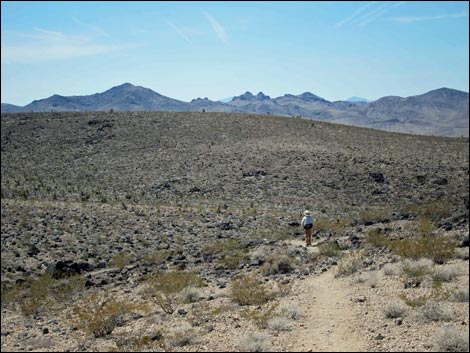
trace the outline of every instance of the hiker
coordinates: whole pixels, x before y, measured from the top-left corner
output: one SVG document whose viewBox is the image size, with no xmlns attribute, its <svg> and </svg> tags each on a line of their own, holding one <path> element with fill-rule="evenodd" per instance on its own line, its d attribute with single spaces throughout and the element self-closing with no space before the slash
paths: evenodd
<svg viewBox="0 0 470 353">
<path fill-rule="evenodd" d="M 305 232 L 305 236 L 306 246 L 310 246 L 311 245 L 313 229 L 313 225 L 314 221 L 312 215 L 311 217 L 310 211 L 306 210 L 304 213 L 305 216 L 303 218 L 301 222 L 301 226 L 303 227 Z"/>
</svg>

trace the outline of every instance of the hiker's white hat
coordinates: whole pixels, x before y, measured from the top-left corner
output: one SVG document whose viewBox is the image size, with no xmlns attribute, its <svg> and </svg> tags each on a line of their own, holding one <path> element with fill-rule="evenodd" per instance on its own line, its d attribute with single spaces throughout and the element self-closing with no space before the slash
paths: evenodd
<svg viewBox="0 0 470 353">
<path fill-rule="evenodd" d="M 310 211 L 309 210 L 305 210 L 304 213 L 306 215 L 310 215 Z"/>
</svg>

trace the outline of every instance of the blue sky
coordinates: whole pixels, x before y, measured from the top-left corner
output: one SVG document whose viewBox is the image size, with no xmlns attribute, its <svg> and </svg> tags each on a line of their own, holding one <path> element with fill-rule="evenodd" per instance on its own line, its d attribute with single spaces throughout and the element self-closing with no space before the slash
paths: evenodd
<svg viewBox="0 0 470 353">
<path fill-rule="evenodd" d="M 65 95 L 86 95 L 104 91 L 114 86 L 127 82 L 150 88 L 161 94 L 185 101 L 198 97 L 216 100 L 250 91 L 255 94 L 261 91 L 272 97 L 309 91 L 331 101 L 357 96 L 373 100 L 388 95 L 408 96 L 421 94 L 443 86 L 469 92 L 469 2 L 400 1 L 340 2 L 120 2 L 41 2 L 1 1 L 1 102 L 22 105 L 56 94 Z"/>
</svg>

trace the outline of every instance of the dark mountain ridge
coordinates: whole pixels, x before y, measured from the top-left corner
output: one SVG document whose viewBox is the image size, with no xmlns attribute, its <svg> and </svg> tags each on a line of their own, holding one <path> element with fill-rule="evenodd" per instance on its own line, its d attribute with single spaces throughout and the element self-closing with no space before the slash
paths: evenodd
<svg viewBox="0 0 470 353">
<path fill-rule="evenodd" d="M 407 97 L 387 96 L 372 102 L 354 101 L 339 101 L 331 102 L 310 92 L 305 92 L 298 95 L 288 94 L 273 98 L 261 92 L 255 95 L 248 91 L 226 103 L 199 98 L 186 102 L 167 97 L 147 88 L 125 83 L 101 93 L 81 96 L 62 96 L 56 94 L 45 99 L 37 100 L 23 107 L 2 103 L 1 113 L 55 111 L 104 111 L 112 109 L 118 111 L 199 111 L 252 113 L 294 116 L 390 131 L 419 134 L 449 136 L 469 136 L 469 93 L 442 87 L 424 94 Z"/>
</svg>

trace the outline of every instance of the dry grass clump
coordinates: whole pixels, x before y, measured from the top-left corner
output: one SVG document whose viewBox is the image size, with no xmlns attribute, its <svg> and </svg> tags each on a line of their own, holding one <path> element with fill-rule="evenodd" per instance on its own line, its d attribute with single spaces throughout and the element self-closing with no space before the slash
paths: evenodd
<svg viewBox="0 0 470 353">
<path fill-rule="evenodd" d="M 460 329 L 453 325 L 449 325 L 441 328 L 437 331 L 434 340 L 434 348 L 433 346 L 435 352 L 469 352 L 469 335 L 467 329 Z"/>
<path fill-rule="evenodd" d="M 267 285 L 252 275 L 248 274 L 243 274 L 231 282 L 230 294 L 233 300 L 240 305 L 261 305 L 266 303 L 274 297 L 273 293 Z"/>
<path fill-rule="evenodd" d="M 181 291 L 181 297 L 183 302 L 186 303 L 192 303 L 196 302 L 202 298 L 202 293 L 200 289 L 200 288 L 190 286 L 185 288 Z"/>
<path fill-rule="evenodd" d="M 261 273 L 266 276 L 277 274 L 281 273 L 282 274 L 290 273 L 294 271 L 296 267 L 295 259 L 292 257 L 285 254 L 279 252 L 275 252 L 268 256 L 263 264 L 260 268 Z"/>
<path fill-rule="evenodd" d="M 278 310 L 281 316 L 288 318 L 288 319 L 297 320 L 301 319 L 305 314 L 303 309 L 298 305 L 294 303 L 284 303 L 279 306 Z"/>
<path fill-rule="evenodd" d="M 66 278 L 55 280 L 50 274 L 46 273 L 35 278 L 30 278 L 24 282 L 18 283 L 8 288 L 2 288 L 2 306 L 8 305 L 12 305 L 20 310 L 25 315 L 35 315 L 42 311 L 51 311 L 58 310 L 68 303 L 84 290 L 86 280 L 84 277 L 77 275 Z"/>
<path fill-rule="evenodd" d="M 199 335 L 196 329 L 192 327 L 190 323 L 183 321 L 185 322 L 180 322 L 171 327 L 164 340 L 165 344 L 168 348 L 180 347 L 185 346 L 196 343 L 199 337 Z"/>
<path fill-rule="evenodd" d="M 124 316 L 138 307 L 136 306 L 114 298 L 100 298 L 95 292 L 88 297 L 83 299 L 74 306 L 73 311 L 75 316 L 74 321 L 76 321 L 79 328 L 88 333 L 93 334 L 96 338 L 105 336 L 111 334 L 116 327 L 122 325 L 124 321 Z"/>
<path fill-rule="evenodd" d="M 449 321 L 453 319 L 454 314 L 453 310 L 443 303 L 432 301 L 428 301 L 422 306 L 420 311 L 424 318 L 431 321 Z"/>
<path fill-rule="evenodd" d="M 464 288 L 466 289 L 456 290 L 453 294 L 452 299 L 457 302 L 469 302 L 469 290 L 468 288 Z"/>
<path fill-rule="evenodd" d="M 360 273 L 356 278 L 357 282 L 360 283 L 365 283 L 372 288 L 376 288 L 379 284 L 381 279 L 382 279 L 382 272 L 380 271 L 371 271 L 364 273 Z"/>
<path fill-rule="evenodd" d="M 386 318 L 396 318 L 403 317 L 408 309 L 408 306 L 402 301 L 396 301 L 388 304 L 386 306 L 383 310 Z"/>
<path fill-rule="evenodd" d="M 400 275 L 402 270 L 400 264 L 394 263 L 388 263 L 383 266 L 383 273 L 387 276 L 393 276 Z"/>
<path fill-rule="evenodd" d="M 288 319 L 284 317 L 278 316 L 276 316 L 268 320 L 267 324 L 267 328 L 274 331 L 290 331 L 291 329 L 291 321 Z"/>
<path fill-rule="evenodd" d="M 245 352 L 269 352 L 272 348 L 270 341 L 270 335 L 264 332 L 250 332 L 242 337 L 238 345 L 240 351 Z"/>
<path fill-rule="evenodd" d="M 433 272 L 434 264 L 432 260 L 427 259 L 423 259 L 425 258 L 416 261 L 407 259 L 403 260 L 402 265 L 402 275 L 404 279 L 404 282 L 407 287 L 419 287 L 424 280 L 429 275 Z"/>
<path fill-rule="evenodd" d="M 339 260 L 336 270 L 336 276 L 341 276 L 350 275 L 358 271 L 363 265 L 363 259 L 364 253 L 360 250 L 351 252 Z"/>
<path fill-rule="evenodd" d="M 152 277 L 148 282 L 149 286 L 147 290 L 147 294 L 153 297 L 158 305 L 159 305 L 166 314 L 171 314 L 175 311 L 178 304 L 184 300 L 184 296 L 188 300 L 188 293 L 181 293 L 185 288 L 192 287 L 199 287 L 203 285 L 203 282 L 199 275 L 188 271 L 171 271 L 158 274 Z"/>
<path fill-rule="evenodd" d="M 436 263 L 441 264 L 446 262 L 454 257 L 456 245 L 454 240 L 446 236 L 437 235 L 425 236 L 420 235 L 414 237 L 402 239 L 399 241 L 390 242 L 390 248 L 394 254 L 398 255 L 404 258 L 415 260 L 422 258 L 427 258 L 432 260 Z"/>
<path fill-rule="evenodd" d="M 334 257 L 339 256 L 340 252 L 340 247 L 337 242 L 332 242 L 328 241 L 330 242 L 323 243 L 319 245 L 319 253 L 321 256 L 330 257 Z"/>
<path fill-rule="evenodd" d="M 450 282 L 454 279 L 462 274 L 461 270 L 458 266 L 454 265 L 444 265 L 440 266 L 436 266 L 432 274 L 432 278 L 436 281 L 446 282 Z"/>
<path fill-rule="evenodd" d="M 148 335 L 142 335 L 144 336 L 130 337 L 118 337 L 116 341 L 116 348 L 109 351 L 116 352 L 152 352 L 159 351 L 162 347 L 162 343 L 160 339 L 155 339 Z"/>
</svg>

